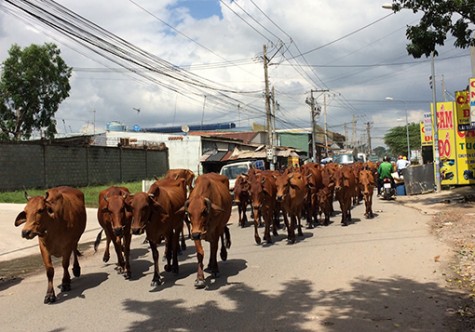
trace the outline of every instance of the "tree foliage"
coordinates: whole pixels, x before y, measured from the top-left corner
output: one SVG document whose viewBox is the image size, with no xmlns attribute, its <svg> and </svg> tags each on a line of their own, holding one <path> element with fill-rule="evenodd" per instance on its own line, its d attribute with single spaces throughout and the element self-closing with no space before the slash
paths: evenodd
<svg viewBox="0 0 475 332">
<path fill-rule="evenodd" d="M 454 46 L 460 48 L 466 48 L 470 46 L 475 46 L 475 39 L 473 35 L 473 28 L 475 21 L 475 6 L 473 0 L 393 0 L 393 10 L 397 12 L 404 8 L 410 9 L 415 13 L 421 11 L 424 13 L 418 25 L 406 27 L 406 36 L 410 42 L 407 46 L 407 52 L 415 58 L 419 58 L 423 55 L 429 57 L 433 50 L 437 56 L 436 46 L 439 45 L 443 46 L 448 34 L 451 34 L 455 39 Z"/>
<path fill-rule="evenodd" d="M 69 80 L 73 68 L 68 67 L 60 55 L 60 51 L 55 44 L 47 43 L 42 46 L 33 44 L 23 49 L 15 44 L 10 48 L 8 57 L 3 63 L 3 67 L 0 79 L 0 140 L 12 140 L 29 139 L 35 130 L 40 132 L 46 138 L 53 138 L 56 132 L 56 123 L 54 116 L 63 100 L 69 96 L 70 87 Z"/>
<path fill-rule="evenodd" d="M 384 138 L 384 142 L 388 148 L 389 152 L 387 153 L 392 156 L 407 155 L 407 135 L 406 126 L 399 126 L 391 128 L 385 135 Z M 412 150 L 420 149 L 421 145 L 420 136 L 420 125 L 415 123 L 409 123 L 409 139 L 411 151 Z M 407 157 L 410 158 L 410 156 Z"/>
</svg>

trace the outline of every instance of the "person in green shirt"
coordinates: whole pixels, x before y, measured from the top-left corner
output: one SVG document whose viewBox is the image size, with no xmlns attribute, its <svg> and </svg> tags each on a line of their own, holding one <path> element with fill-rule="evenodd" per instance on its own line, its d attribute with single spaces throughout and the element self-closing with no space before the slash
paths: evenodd
<svg viewBox="0 0 475 332">
<path fill-rule="evenodd" d="M 393 166 L 390 161 L 390 157 L 384 156 L 383 161 L 378 168 L 378 196 L 382 195 L 381 194 L 381 189 L 383 186 L 383 182 L 384 178 L 389 178 L 391 181 L 392 187 L 395 188 L 394 180 L 391 174 L 394 172 L 393 167 Z"/>
</svg>

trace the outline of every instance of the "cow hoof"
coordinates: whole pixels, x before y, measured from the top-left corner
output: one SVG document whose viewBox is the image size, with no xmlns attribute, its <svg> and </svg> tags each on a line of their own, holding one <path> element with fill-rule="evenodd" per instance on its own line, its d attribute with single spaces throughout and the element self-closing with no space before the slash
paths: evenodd
<svg viewBox="0 0 475 332">
<path fill-rule="evenodd" d="M 348 226 L 348 223 L 347 222 L 343 222 L 340 224 L 344 227 Z"/>
<path fill-rule="evenodd" d="M 172 271 L 174 274 L 178 274 L 179 272 L 179 268 L 174 266 L 173 268 L 172 266 Z"/>
<path fill-rule="evenodd" d="M 44 304 L 49 304 L 54 303 L 56 302 L 56 298 L 55 294 L 47 294 L 44 299 Z"/>
<path fill-rule="evenodd" d="M 163 281 L 162 283 L 161 279 L 157 279 L 159 280 L 152 280 L 151 285 L 149 286 L 153 287 L 157 287 L 161 285 L 162 285 Z"/>
<path fill-rule="evenodd" d="M 110 257 L 110 255 L 104 255 L 103 258 L 103 262 L 106 263 L 109 261 Z"/>
<path fill-rule="evenodd" d="M 219 271 L 215 271 L 211 273 L 212 278 L 218 278 L 220 277 L 220 273 Z"/>
<path fill-rule="evenodd" d="M 123 275 L 126 280 L 130 280 L 131 278 L 131 272 L 125 272 Z"/>
<path fill-rule="evenodd" d="M 64 283 L 60 285 L 60 288 L 62 292 L 66 292 L 71 290 L 71 285 L 69 284 L 64 284 Z"/>
<path fill-rule="evenodd" d="M 255 240 L 256 244 L 260 245 L 261 244 L 261 240 L 260 237 L 255 237 Z"/>
<path fill-rule="evenodd" d="M 81 269 L 78 265 L 77 269 L 76 267 L 73 267 L 72 272 L 73 270 L 73 274 L 75 277 L 79 277 L 81 274 Z"/>
<path fill-rule="evenodd" d="M 205 281 L 203 280 L 196 279 L 194 284 L 195 288 L 200 289 L 202 289 L 206 287 Z"/>
<path fill-rule="evenodd" d="M 220 255 L 220 256 L 222 260 L 222 261 L 226 261 L 228 256 L 227 253 L 227 251 L 225 250 L 221 250 Z"/>
<path fill-rule="evenodd" d="M 181 250 L 184 251 L 188 248 L 187 247 L 185 243 L 182 243 L 181 246 Z"/>
<path fill-rule="evenodd" d="M 171 272 L 172 270 L 171 266 L 167 264 L 165 265 L 164 266 L 164 270 L 167 272 Z"/>
</svg>

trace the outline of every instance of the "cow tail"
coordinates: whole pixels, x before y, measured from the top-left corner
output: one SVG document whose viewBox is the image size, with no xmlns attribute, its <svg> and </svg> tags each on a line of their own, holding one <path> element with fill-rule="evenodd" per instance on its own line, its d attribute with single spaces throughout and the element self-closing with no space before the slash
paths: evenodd
<svg viewBox="0 0 475 332">
<path fill-rule="evenodd" d="M 94 250 L 96 253 L 99 246 L 101 240 L 103 229 L 101 229 L 101 230 L 98 234 L 94 243 Z"/>
</svg>

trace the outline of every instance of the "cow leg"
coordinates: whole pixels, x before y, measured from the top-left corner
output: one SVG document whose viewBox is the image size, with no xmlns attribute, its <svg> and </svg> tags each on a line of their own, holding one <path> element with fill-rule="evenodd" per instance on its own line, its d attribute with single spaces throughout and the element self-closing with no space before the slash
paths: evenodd
<svg viewBox="0 0 475 332">
<path fill-rule="evenodd" d="M 62 292 L 66 292 L 71 290 L 71 278 L 68 270 L 70 262 L 71 252 L 69 252 L 62 256 L 62 260 L 63 274 L 62 283 L 60 286 L 60 288 Z"/>
<path fill-rule="evenodd" d="M 270 234 L 270 230 L 272 219 L 272 211 L 265 211 L 265 213 L 263 213 L 264 217 L 265 230 L 264 231 L 264 240 L 268 243 L 272 243 L 272 239 Z"/>
<path fill-rule="evenodd" d="M 176 274 L 178 273 L 178 252 L 177 252 L 179 245 L 179 235 L 180 231 L 179 230 L 173 231 L 172 229 L 167 236 L 168 240 L 166 241 L 166 245 L 167 249 L 166 254 L 167 263 L 164 268 L 166 272 L 172 272 Z"/>
<path fill-rule="evenodd" d="M 287 228 L 288 235 L 288 239 L 292 244 L 295 243 L 295 234 L 294 227 L 293 223 L 292 216 L 291 217 L 290 223 L 286 212 L 284 210 L 283 215 L 284 219 L 284 223 Z"/>
<path fill-rule="evenodd" d="M 106 232 L 106 243 L 103 258 L 103 262 L 106 263 L 109 261 L 110 257 L 110 253 L 109 249 L 111 241 L 111 237 L 109 235 L 107 231 Z"/>
<path fill-rule="evenodd" d="M 254 232 L 254 235 L 255 241 L 258 245 L 261 243 L 261 239 L 259 235 L 258 229 L 259 225 L 259 213 L 260 215 L 259 207 L 255 206 L 253 208 Z"/>
<path fill-rule="evenodd" d="M 44 299 L 44 303 L 47 304 L 56 302 L 56 298 L 53 286 L 54 270 L 54 268 L 52 262 L 51 257 L 49 253 L 42 243 L 43 242 L 39 241 L 40 245 L 40 250 L 45 268 L 48 282 L 47 283 L 47 290 L 46 295 Z"/>
<path fill-rule="evenodd" d="M 125 263 L 123 255 L 122 241 L 121 237 L 117 236 L 114 236 L 114 242 L 113 240 L 114 249 L 115 249 L 118 261 L 117 266 L 117 272 L 120 274 L 124 273 L 125 267 Z"/>
<path fill-rule="evenodd" d="M 78 254 L 77 245 L 75 250 L 73 250 L 73 269 L 72 269 L 74 277 L 79 277 L 81 273 L 81 270 L 78 259 Z"/>
<path fill-rule="evenodd" d="M 159 253 L 157 248 L 157 244 L 154 242 L 149 240 L 149 245 L 152 252 L 152 255 L 154 263 L 154 271 L 153 278 L 151 283 L 151 287 L 156 287 L 162 284 L 162 281 L 160 277 L 159 270 Z"/>
<path fill-rule="evenodd" d="M 204 252 L 201 240 L 194 240 L 197 254 L 197 259 L 198 263 L 197 270 L 197 278 L 195 281 L 195 288 L 196 288 L 200 289 L 205 287 L 206 285 L 205 284 L 203 266 Z"/>
<path fill-rule="evenodd" d="M 273 225 L 272 229 L 273 233 L 274 236 L 278 236 L 279 220 L 279 213 L 278 209 L 275 209 L 273 213 L 273 216 L 271 217 L 273 221 Z"/>
<path fill-rule="evenodd" d="M 221 238 L 221 247 L 220 256 L 223 261 L 226 261 L 227 259 L 227 252 L 225 242 L 225 238 L 224 240 L 225 235 L 223 233 L 220 238 Z"/>
<path fill-rule="evenodd" d="M 131 277 L 130 256 L 131 234 L 130 229 L 125 229 L 123 238 L 124 246 L 123 250 L 124 252 L 125 265 L 124 278 L 126 279 L 130 279 Z"/>
<path fill-rule="evenodd" d="M 219 277 L 219 270 L 217 260 L 217 254 L 219 239 L 214 240 L 210 241 L 210 255 L 208 267 L 211 273 L 213 278 L 215 278 Z"/>
<path fill-rule="evenodd" d="M 180 233 L 181 244 L 179 248 L 177 249 L 181 249 L 183 251 L 187 249 L 185 240 L 183 224 L 181 228 L 180 226 L 179 235 Z M 180 250 L 179 252 L 180 256 L 182 253 Z"/>
<path fill-rule="evenodd" d="M 248 220 L 246 212 L 247 208 L 247 204 L 246 202 L 242 202 L 242 221 L 243 227 L 246 227 L 248 222 Z"/>
</svg>

